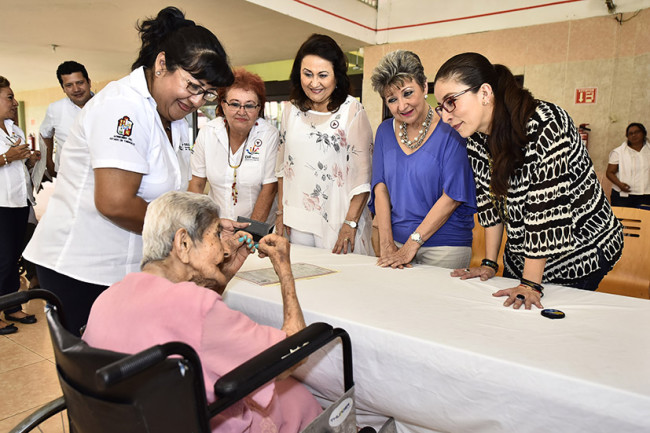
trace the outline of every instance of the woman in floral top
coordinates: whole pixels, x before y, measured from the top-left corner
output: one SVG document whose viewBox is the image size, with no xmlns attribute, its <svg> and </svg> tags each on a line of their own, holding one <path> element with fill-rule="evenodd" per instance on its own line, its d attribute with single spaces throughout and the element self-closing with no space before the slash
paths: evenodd
<svg viewBox="0 0 650 433">
<path fill-rule="evenodd" d="M 337 44 L 330 36 L 314 34 L 300 47 L 293 65 L 290 77 L 292 85 L 291 103 L 284 107 L 280 131 L 280 139 L 276 169 L 279 196 L 276 228 L 279 234 L 287 233 L 292 243 L 330 249 L 336 254 L 352 252 L 372 255 L 370 214 L 366 206 L 370 191 L 372 148 L 372 130 L 366 114 L 361 104 L 349 94 L 350 82 L 347 76 L 347 58 Z"/>
</svg>

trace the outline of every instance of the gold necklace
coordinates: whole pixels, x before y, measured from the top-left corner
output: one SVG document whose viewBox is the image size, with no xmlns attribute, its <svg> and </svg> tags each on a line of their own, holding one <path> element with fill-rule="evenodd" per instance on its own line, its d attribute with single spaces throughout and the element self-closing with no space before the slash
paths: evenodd
<svg viewBox="0 0 650 433">
<path fill-rule="evenodd" d="M 417 149 L 422 143 L 430 128 L 433 115 L 433 109 L 429 106 L 428 112 L 424 122 L 422 123 L 423 129 L 419 130 L 419 132 L 415 139 L 412 141 L 408 138 L 407 125 L 405 122 L 401 122 L 399 135 L 401 143 L 411 149 Z"/>
</svg>

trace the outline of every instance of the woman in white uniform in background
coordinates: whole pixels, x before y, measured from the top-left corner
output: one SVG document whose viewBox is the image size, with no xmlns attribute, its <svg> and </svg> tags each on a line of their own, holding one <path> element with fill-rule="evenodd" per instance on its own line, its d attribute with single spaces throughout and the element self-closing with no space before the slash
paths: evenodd
<svg viewBox="0 0 650 433">
<path fill-rule="evenodd" d="M 27 169 L 27 165 L 32 166 L 38 158 L 38 153 L 32 153 L 28 144 L 25 143 L 25 136 L 23 132 L 14 122 L 17 112 L 18 103 L 7 79 L 0 75 L 0 296 L 16 292 L 20 289 L 19 261 L 29 215 L 29 203 L 34 204 L 31 181 Z M 19 308 L 4 310 L 4 318 L 9 321 L 31 324 L 36 322 L 35 316 L 26 314 Z M 18 328 L 0 318 L 0 336 L 17 332 Z"/>
<path fill-rule="evenodd" d="M 160 11 L 157 17 L 143 21 L 138 25 L 143 46 L 129 76 L 108 85 L 86 104 L 72 126 L 62 158 L 57 184 L 45 214 L 23 256 L 37 265 L 38 276 L 42 287 L 58 295 L 66 309 L 67 329 L 76 334 L 86 322 L 92 303 L 103 290 L 129 273 L 139 271 L 142 247 L 141 229 L 148 203 L 169 190 L 187 190 L 190 174 L 190 147 L 188 126 L 184 118 L 208 101 L 215 100 L 217 88 L 232 83 L 233 77 L 225 51 L 214 34 L 184 17 L 183 13 L 173 6 Z"/>
<path fill-rule="evenodd" d="M 264 107 L 266 97 L 264 81 L 257 75 L 242 69 L 234 70 L 235 82 L 229 87 L 219 89 L 219 104 L 217 108 L 217 117 L 205 125 L 200 131 L 196 140 L 191 158 L 192 176 L 188 190 L 192 192 L 203 193 L 207 182 L 211 185 L 209 195 L 218 206 L 220 218 L 236 219 L 241 216 L 273 224 L 275 220 L 275 198 L 277 190 L 277 179 L 275 175 L 275 164 L 278 142 L 278 131 L 271 123 L 264 119 Z"/>
</svg>

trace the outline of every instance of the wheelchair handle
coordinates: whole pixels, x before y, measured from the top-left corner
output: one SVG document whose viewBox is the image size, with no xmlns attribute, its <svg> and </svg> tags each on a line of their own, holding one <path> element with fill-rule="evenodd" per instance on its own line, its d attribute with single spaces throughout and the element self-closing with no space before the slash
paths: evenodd
<svg viewBox="0 0 650 433">
<path fill-rule="evenodd" d="M 96 371 L 96 384 L 100 389 L 105 390 L 114 385 L 122 381 L 134 376 L 147 369 L 165 360 L 169 355 L 180 355 L 187 359 L 191 358 L 198 363 L 198 356 L 194 350 L 184 344 L 175 342 L 159 345 L 157 345 L 109 364 L 101 368 Z"/>
<path fill-rule="evenodd" d="M 26 291 L 21 291 L 6 295 L 0 296 L 0 311 L 8 309 L 28 302 L 33 299 L 43 299 L 49 304 L 55 307 L 59 314 L 62 323 L 65 327 L 65 322 L 62 304 L 59 298 L 53 293 L 47 290 L 41 289 L 33 289 Z"/>
</svg>

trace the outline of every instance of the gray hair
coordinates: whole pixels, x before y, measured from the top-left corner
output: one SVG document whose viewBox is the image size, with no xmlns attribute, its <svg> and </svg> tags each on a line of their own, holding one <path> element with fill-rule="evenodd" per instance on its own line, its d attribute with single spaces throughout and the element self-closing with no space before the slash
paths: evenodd
<svg viewBox="0 0 650 433">
<path fill-rule="evenodd" d="M 217 205 L 206 195 L 183 191 L 172 191 L 164 194 L 151 202 L 148 206 L 145 217 L 142 235 L 143 239 L 143 258 L 141 262 L 141 270 L 148 262 L 164 260 L 171 252 L 175 235 L 179 229 L 184 228 L 193 241 L 202 240 L 205 232 L 219 217 Z"/>
<path fill-rule="evenodd" d="M 402 86 L 406 80 L 415 80 L 423 89 L 427 82 L 427 78 L 424 73 L 424 69 L 419 57 L 414 52 L 403 50 L 396 50 L 385 55 L 374 69 L 371 79 L 373 89 L 383 98 L 387 89 L 396 85 Z"/>
</svg>

